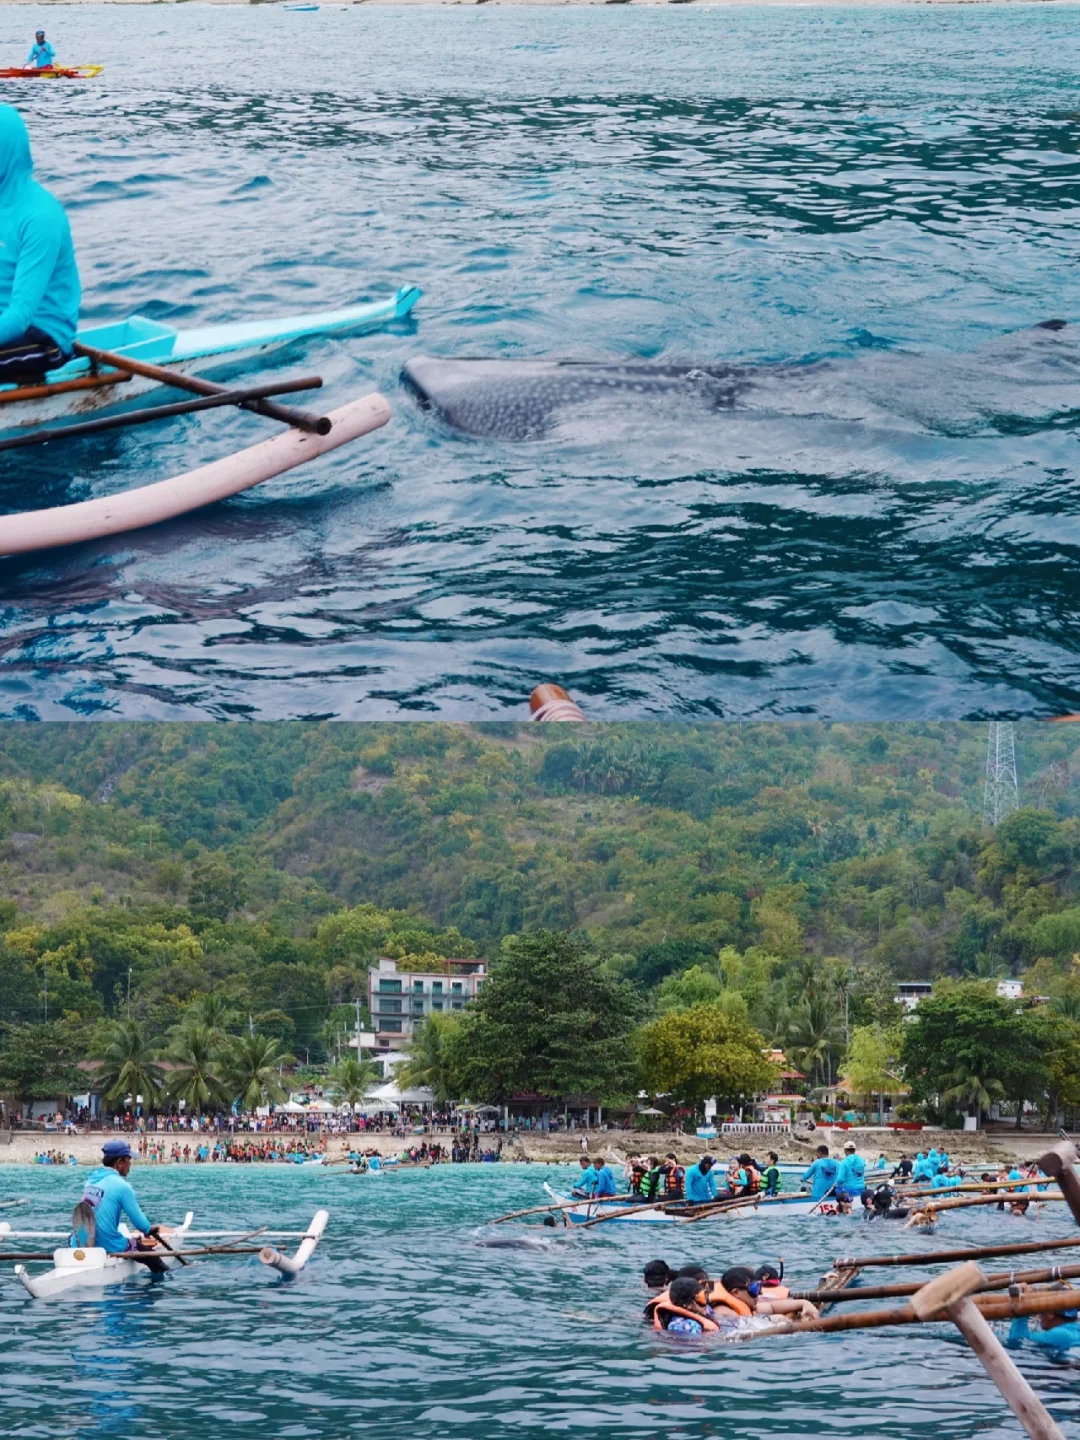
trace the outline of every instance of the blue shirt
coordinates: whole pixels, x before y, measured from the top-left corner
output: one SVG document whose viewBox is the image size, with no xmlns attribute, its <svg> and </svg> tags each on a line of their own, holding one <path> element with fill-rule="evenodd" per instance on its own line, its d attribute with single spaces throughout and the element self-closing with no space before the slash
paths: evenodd
<svg viewBox="0 0 1080 1440">
<path fill-rule="evenodd" d="M 95 1213 L 96 1245 L 112 1253 L 127 1250 L 127 1240 L 119 1230 L 120 1218 L 125 1216 L 133 1228 L 145 1234 L 150 1231 L 151 1223 L 141 1210 L 131 1185 L 112 1167 L 101 1166 L 91 1172 L 85 1183 L 82 1199 L 91 1205 Z"/>
<path fill-rule="evenodd" d="M 928 1158 L 920 1154 L 916 1159 L 911 1178 L 916 1181 L 923 1179 L 931 1180 L 936 1172 L 936 1164 L 932 1164 Z"/>
<path fill-rule="evenodd" d="M 814 1161 L 802 1176 L 803 1181 L 810 1181 L 812 1185 L 811 1198 L 819 1201 L 832 1190 L 836 1184 L 840 1168 L 837 1162 L 830 1157 L 823 1157 Z"/>
<path fill-rule="evenodd" d="M 25 65 L 40 68 L 49 68 L 55 64 L 55 53 L 53 48 L 47 40 L 40 44 L 35 40 Z"/>
<path fill-rule="evenodd" d="M 598 1179 L 597 1172 L 592 1163 L 582 1170 L 574 1185 L 573 1190 L 591 1196 L 595 1191 Z"/>
<path fill-rule="evenodd" d="M 68 218 L 59 202 L 32 179 L 32 163 L 28 133 L 19 112 L 10 106 L 0 104 L 0 347 L 23 336 L 32 325 L 46 333 L 65 354 L 71 350 L 76 330 L 81 292 Z"/>
<path fill-rule="evenodd" d="M 717 1193 L 715 1177 L 712 1169 L 702 1172 L 699 1163 L 687 1168 L 685 1179 L 686 1195 L 687 1200 L 700 1203 L 716 1199 Z"/>
<path fill-rule="evenodd" d="M 854 1196 L 861 1195 L 865 1190 L 865 1163 L 859 1155 L 846 1155 L 840 1164 L 837 1180 L 837 1186 L 848 1194 Z"/>
<path fill-rule="evenodd" d="M 1022 1171 L 1017 1168 L 1015 1168 L 1009 1172 L 1007 1177 L 1009 1181 L 1015 1181 L 1024 1179 L 1025 1177 Z M 1030 1187 L 1026 1185 L 1014 1187 L 1009 1193 L 1014 1194 L 1025 1194 L 1029 1192 Z"/>
<path fill-rule="evenodd" d="M 617 1189 L 613 1172 L 610 1166 L 604 1163 L 595 1172 L 596 1183 L 595 1194 L 598 1197 L 613 1196 L 617 1194 Z"/>
<path fill-rule="evenodd" d="M 1013 1319 L 1007 1338 L 1007 1345 L 1014 1347 L 1027 1340 L 1051 1350 L 1063 1351 L 1080 1343 L 1080 1324 L 1074 1321 L 1057 1326 L 1049 1330 L 1039 1330 L 1029 1334 L 1028 1317 L 1024 1316 Z"/>
</svg>

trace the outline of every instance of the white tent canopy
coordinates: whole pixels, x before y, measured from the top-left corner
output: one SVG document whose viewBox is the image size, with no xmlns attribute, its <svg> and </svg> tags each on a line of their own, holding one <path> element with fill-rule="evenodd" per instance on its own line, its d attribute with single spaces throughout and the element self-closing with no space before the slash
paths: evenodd
<svg viewBox="0 0 1080 1440">
<path fill-rule="evenodd" d="M 409 1105 L 428 1105 L 434 1102 L 434 1092 L 425 1087 L 418 1087 L 402 1090 L 392 1081 L 371 1092 L 372 1098 L 391 1102 L 396 1105 L 404 1104 Z"/>
</svg>

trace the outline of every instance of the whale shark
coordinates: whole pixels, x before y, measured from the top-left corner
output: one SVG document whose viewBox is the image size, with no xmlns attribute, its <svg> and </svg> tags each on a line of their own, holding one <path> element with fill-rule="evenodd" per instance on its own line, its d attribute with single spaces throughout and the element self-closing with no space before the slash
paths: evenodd
<svg viewBox="0 0 1080 1440">
<path fill-rule="evenodd" d="M 929 356 L 875 349 L 836 359 L 755 364 L 716 362 L 677 364 L 667 362 L 413 357 L 403 367 L 402 380 L 421 405 L 456 430 L 469 435 L 514 441 L 542 440 L 570 413 L 605 401 L 642 408 L 660 406 L 684 417 L 689 409 L 838 419 L 910 429 L 966 433 L 988 421 L 1030 419 L 1037 427 L 1050 417 L 1073 411 L 1080 402 L 1080 358 L 1073 326 L 1057 318 L 995 339 L 968 353 Z"/>
</svg>

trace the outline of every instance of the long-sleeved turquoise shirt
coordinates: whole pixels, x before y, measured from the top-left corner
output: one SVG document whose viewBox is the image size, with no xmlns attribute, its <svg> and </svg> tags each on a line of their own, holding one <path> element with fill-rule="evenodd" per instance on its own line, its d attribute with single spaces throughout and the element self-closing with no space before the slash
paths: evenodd
<svg viewBox="0 0 1080 1440">
<path fill-rule="evenodd" d="M 1007 1345 L 1014 1347 L 1027 1340 L 1051 1350 L 1060 1352 L 1080 1344 L 1080 1324 L 1074 1321 L 1053 1327 L 1052 1329 L 1029 1332 L 1028 1317 L 1023 1316 L 1013 1319 L 1007 1338 Z"/>
<path fill-rule="evenodd" d="M 29 139 L 24 122 L 15 108 L 0 104 L 0 346 L 20 338 L 33 325 L 48 335 L 62 351 L 70 352 L 75 336 L 81 292 L 68 218 L 59 202 L 33 180 Z"/>
<path fill-rule="evenodd" d="M 582 1169 L 574 1184 L 573 1189 L 574 1194 L 591 1196 L 594 1192 L 597 1184 L 597 1173 L 595 1167 L 591 1164 Z"/>
<path fill-rule="evenodd" d="M 823 1157 L 814 1161 L 802 1176 L 803 1181 L 810 1181 L 812 1185 L 811 1198 L 819 1201 L 830 1192 L 836 1185 L 840 1168 L 836 1160 L 829 1157 Z"/>
<path fill-rule="evenodd" d="M 613 1196 L 618 1194 L 613 1171 L 608 1164 L 602 1164 L 596 1171 L 596 1184 L 595 1193 L 597 1197 Z"/>
<path fill-rule="evenodd" d="M 865 1162 L 858 1154 L 847 1155 L 840 1163 L 836 1183 L 838 1188 L 853 1196 L 861 1195 L 865 1190 Z"/>
<path fill-rule="evenodd" d="M 690 1201 L 699 1202 L 705 1202 L 716 1199 L 717 1195 L 716 1183 L 712 1169 L 703 1172 L 698 1163 L 687 1169 L 685 1178 L 686 1184 L 686 1198 Z"/>
<path fill-rule="evenodd" d="M 86 1181 L 82 1198 L 92 1206 L 95 1215 L 96 1245 L 112 1253 L 124 1251 L 128 1242 L 119 1229 L 120 1218 L 124 1215 L 133 1227 L 144 1234 L 150 1231 L 151 1223 L 142 1211 L 131 1185 L 114 1168 L 104 1166 L 93 1169 Z"/>
<path fill-rule="evenodd" d="M 25 65 L 40 68 L 49 68 L 55 64 L 55 52 L 48 40 L 42 43 L 34 42 Z"/>
</svg>

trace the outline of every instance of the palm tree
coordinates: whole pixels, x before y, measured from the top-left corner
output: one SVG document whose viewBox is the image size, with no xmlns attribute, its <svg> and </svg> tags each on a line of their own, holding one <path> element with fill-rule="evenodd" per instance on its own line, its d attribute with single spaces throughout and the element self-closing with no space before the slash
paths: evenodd
<svg viewBox="0 0 1080 1440">
<path fill-rule="evenodd" d="M 367 1092 L 382 1074 L 381 1068 L 377 1062 L 367 1057 L 350 1056 L 340 1061 L 330 1072 L 330 1094 L 351 1107 L 362 1101 Z"/>
<path fill-rule="evenodd" d="M 1051 1005 L 1054 1010 L 1065 1018 L 1076 1023 L 1080 1023 L 1080 994 L 1072 990 L 1051 998 Z"/>
<path fill-rule="evenodd" d="M 431 1089 L 438 1103 L 444 1103 L 449 1099 L 452 1080 L 449 1051 L 451 1038 L 460 1027 L 460 1021 L 452 1014 L 432 1012 L 413 1034 L 410 1058 L 398 1071 L 399 1080 L 406 1086 L 417 1086 Z"/>
<path fill-rule="evenodd" d="M 119 1019 L 108 1023 L 104 1030 L 94 1056 L 99 1062 L 94 1079 L 108 1101 L 123 1101 L 128 1094 L 135 1098 L 141 1095 L 144 1106 L 150 1108 L 161 1096 L 164 1084 L 164 1071 L 155 1061 L 155 1052 L 139 1023 L 129 1019 Z"/>
<path fill-rule="evenodd" d="M 283 1054 L 278 1040 L 261 1034 L 234 1037 L 223 1057 L 224 1079 L 242 1110 L 253 1110 L 260 1106 L 279 1102 L 285 1098 L 286 1092 L 279 1075 L 279 1066 L 294 1063 L 294 1057 Z"/>
<path fill-rule="evenodd" d="M 236 1022 L 237 1016 L 235 1011 L 224 997 L 219 994 L 210 993 L 198 996 L 188 1008 L 184 1017 L 184 1025 L 202 1025 L 222 1040 Z"/>
<path fill-rule="evenodd" d="M 826 1085 L 831 1084 L 833 1051 L 842 1038 L 838 1028 L 838 1017 L 834 1008 L 833 997 L 823 990 L 809 992 L 790 1014 L 786 1037 L 787 1047 L 799 1068 L 823 1080 Z"/>
<path fill-rule="evenodd" d="M 970 1113 L 972 1106 L 979 1118 L 990 1108 L 994 1101 L 1003 1098 L 1005 1093 L 1002 1083 L 996 1079 L 983 1077 L 966 1067 L 960 1067 L 945 1077 L 949 1087 L 942 1092 L 942 1098 L 951 1103 L 961 1105 Z"/>
<path fill-rule="evenodd" d="M 175 1032 L 166 1057 L 175 1065 L 166 1085 L 169 1098 L 174 1101 L 184 1101 L 187 1108 L 200 1114 L 204 1105 L 211 1104 L 227 1104 L 230 1098 L 220 1072 L 220 1041 L 208 1027 L 197 1024 L 181 1026 Z"/>
</svg>

